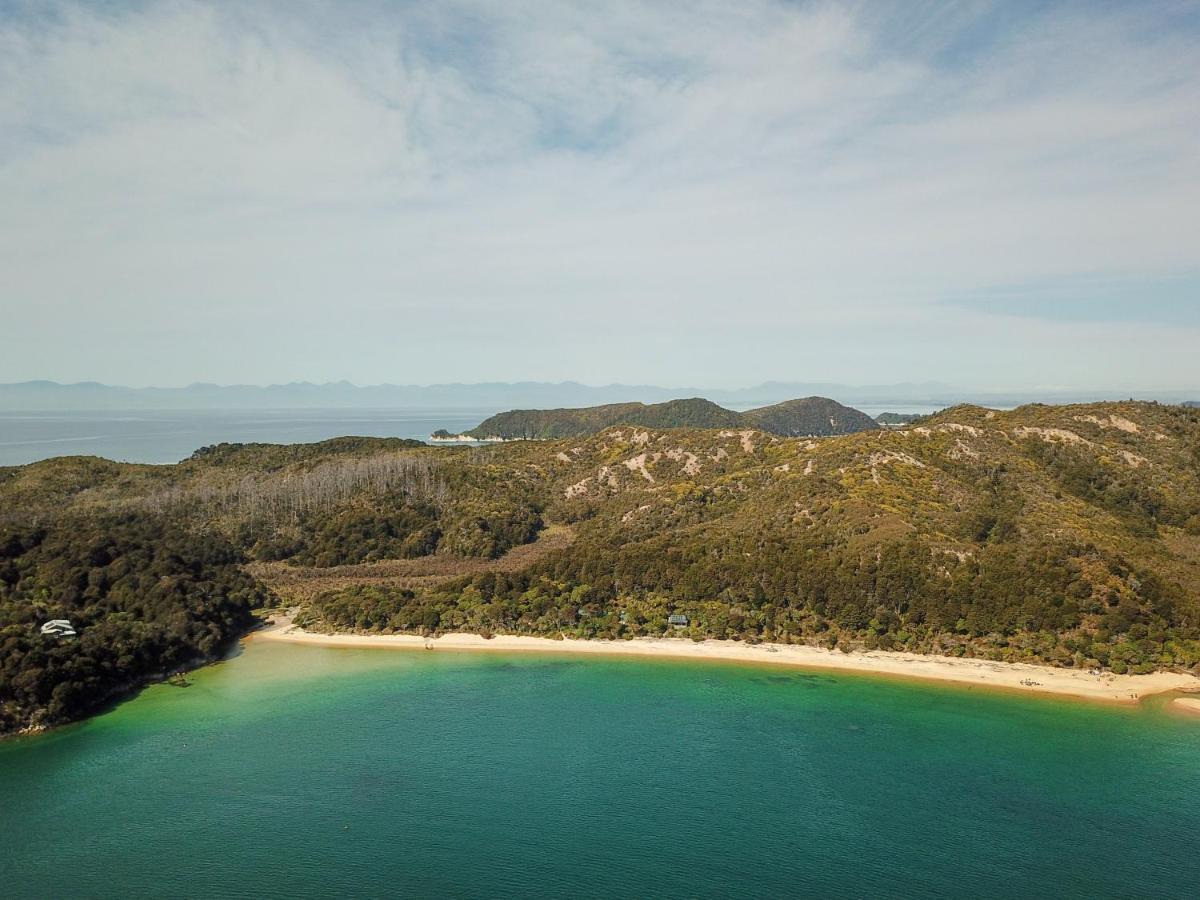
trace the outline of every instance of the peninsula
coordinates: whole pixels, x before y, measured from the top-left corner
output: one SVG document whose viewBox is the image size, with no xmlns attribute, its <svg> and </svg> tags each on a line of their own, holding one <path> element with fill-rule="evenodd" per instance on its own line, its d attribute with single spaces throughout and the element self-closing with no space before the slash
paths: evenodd
<svg viewBox="0 0 1200 900">
<path fill-rule="evenodd" d="M 742 412 L 731 411 L 703 398 L 682 399 L 653 404 L 621 403 L 581 408 L 540 410 L 536 409 L 514 410 L 493 415 L 463 434 L 453 435 L 442 428 L 431 435 L 433 441 L 470 440 L 489 442 L 525 439 L 543 440 L 587 436 L 618 425 L 626 425 L 657 429 L 696 428 L 747 428 L 783 437 L 819 437 L 853 433 L 878 429 L 880 425 L 864 413 L 827 398 L 816 396 L 791 400 Z"/>
<path fill-rule="evenodd" d="M 801 662 L 941 677 L 1029 689 L 1061 684 L 1114 698 L 1188 686 L 1200 670 L 1200 409 L 1123 402 L 994 410 L 964 405 L 909 423 L 826 437 L 788 437 L 751 427 L 654 427 L 622 423 L 577 437 L 467 447 L 352 436 L 310 445 L 227 444 L 204 448 L 177 466 L 146 466 L 73 456 L 0 471 L 0 732 L 43 728 L 80 717 L 139 684 L 216 657 L 255 626 L 260 609 L 296 608 L 294 624 L 305 631 L 440 641 L 496 646 L 526 637 L 565 647 Z"/>
</svg>

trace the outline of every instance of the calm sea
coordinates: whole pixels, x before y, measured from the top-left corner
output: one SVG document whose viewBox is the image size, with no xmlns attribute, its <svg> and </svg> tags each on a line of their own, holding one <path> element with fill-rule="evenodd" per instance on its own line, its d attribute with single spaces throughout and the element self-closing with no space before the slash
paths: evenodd
<svg viewBox="0 0 1200 900">
<path fill-rule="evenodd" d="M 148 463 L 175 463 L 200 447 L 223 442 L 306 443 L 346 435 L 427 439 L 433 431 L 443 427 L 455 433 L 475 426 L 496 409 L 458 409 L 446 410 L 304 410 L 139 412 L 0 412 L 0 465 L 19 465 L 57 456 L 93 455 L 121 461 Z"/>
<path fill-rule="evenodd" d="M 89 412 L 0 412 L 0 466 L 20 465 L 57 456 L 92 455 L 120 461 L 147 463 L 175 463 L 200 447 L 223 442 L 303 443 L 347 435 L 425 439 L 440 427 L 455 433 L 468 430 L 499 410 L 490 408 L 440 410 L 304 410 L 131 412 L 113 411 Z M 885 411 L 928 413 L 936 411 L 936 407 L 861 407 L 871 417 Z"/>
<path fill-rule="evenodd" d="M 1200 724 L 1153 710 L 1125 710 L 853 677 L 690 662 L 355 650 L 251 644 L 241 656 L 195 673 L 193 687 L 155 686 L 102 717 L 51 735 L 0 745 L 0 888 L 5 897 L 277 896 L 630 897 L 1196 897 L 1200 832 Z"/>
</svg>

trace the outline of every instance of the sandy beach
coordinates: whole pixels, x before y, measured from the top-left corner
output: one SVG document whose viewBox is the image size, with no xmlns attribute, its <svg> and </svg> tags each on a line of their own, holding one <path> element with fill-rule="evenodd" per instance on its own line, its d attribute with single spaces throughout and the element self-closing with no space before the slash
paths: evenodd
<svg viewBox="0 0 1200 900">
<path fill-rule="evenodd" d="M 1174 711 L 1182 712 L 1189 715 L 1200 716 L 1200 697 L 1195 698 L 1187 697 L 1173 699 L 1171 706 Z"/>
<path fill-rule="evenodd" d="M 498 635 L 489 639 L 470 633 L 450 633 L 433 639 L 415 635 L 329 634 L 308 632 L 292 624 L 288 616 L 275 616 L 274 623 L 252 634 L 250 641 L 278 641 L 348 648 L 384 648 L 437 651 L 487 651 L 589 654 L 716 660 L 865 673 L 980 686 L 995 689 L 1064 696 L 1102 702 L 1133 704 L 1150 695 L 1179 690 L 1200 692 L 1200 678 L 1175 672 L 1140 675 L 1090 674 L 1084 671 L 1026 664 L 881 651 L 848 653 L 811 646 L 764 644 L 751 645 L 736 641 L 641 638 L 625 641 L 557 639 L 526 636 Z M 1200 699 L 1182 698 L 1173 702 L 1200 715 Z"/>
</svg>

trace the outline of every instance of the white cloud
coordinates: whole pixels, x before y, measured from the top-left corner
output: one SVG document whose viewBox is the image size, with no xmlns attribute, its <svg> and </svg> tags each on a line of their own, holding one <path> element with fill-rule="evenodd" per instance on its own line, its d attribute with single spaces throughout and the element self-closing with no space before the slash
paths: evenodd
<svg viewBox="0 0 1200 900">
<path fill-rule="evenodd" d="M 996 24 L 995 7 L 747 3 L 457 4 L 146 4 L 110 13 L 70 4 L 0 23 L 0 289 L 9 339 L 0 378 L 53 377 L 152 383 L 343 378 L 398 381 L 544 378 L 738 384 L 773 378 L 874 382 L 931 378 L 997 386 L 1072 379 L 1141 388 L 1195 383 L 1200 372 L 1185 353 L 1200 337 L 1197 328 L 1099 323 L 1055 330 L 1052 348 L 1033 319 L 999 327 L 986 313 L 947 309 L 946 297 L 1071 276 L 1153 280 L 1200 272 L 1193 217 L 1200 200 L 1200 67 L 1196 33 L 1139 16 L 1066 9 Z"/>
</svg>

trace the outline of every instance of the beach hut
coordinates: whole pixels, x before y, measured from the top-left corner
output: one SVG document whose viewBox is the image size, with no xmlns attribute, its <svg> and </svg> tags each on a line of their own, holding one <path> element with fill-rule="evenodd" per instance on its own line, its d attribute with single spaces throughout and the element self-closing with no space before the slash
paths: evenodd
<svg viewBox="0 0 1200 900">
<path fill-rule="evenodd" d="M 689 620 L 687 616 L 682 614 L 671 614 L 668 619 L 668 624 L 678 629 L 687 627 L 689 623 Z"/>
<path fill-rule="evenodd" d="M 41 626 L 40 630 L 41 634 L 59 637 L 72 637 L 76 636 L 76 632 L 69 620 L 63 619 L 56 619 L 48 621 Z"/>
</svg>

